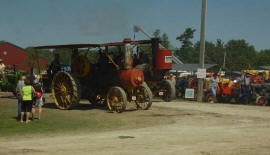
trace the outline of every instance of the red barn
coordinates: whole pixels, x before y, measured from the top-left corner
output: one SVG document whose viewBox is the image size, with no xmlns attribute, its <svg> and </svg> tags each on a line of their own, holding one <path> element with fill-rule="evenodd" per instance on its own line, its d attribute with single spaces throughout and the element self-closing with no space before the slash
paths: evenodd
<svg viewBox="0 0 270 155">
<path fill-rule="evenodd" d="M 16 65 L 18 70 L 28 71 L 31 69 L 28 67 L 24 65 L 26 64 L 25 62 L 29 55 L 29 53 L 25 50 L 24 49 L 13 44 L 8 42 L 2 41 L 0 43 L 0 57 L 3 61 L 6 66 L 10 65 L 11 66 Z M 39 59 L 40 65 L 44 66 L 49 63 L 48 62 L 46 59 L 41 58 Z"/>
</svg>

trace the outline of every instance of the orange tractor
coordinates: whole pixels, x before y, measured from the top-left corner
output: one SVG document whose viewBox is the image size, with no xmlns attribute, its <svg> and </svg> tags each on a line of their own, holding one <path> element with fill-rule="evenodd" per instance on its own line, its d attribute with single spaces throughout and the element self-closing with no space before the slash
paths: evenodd
<svg viewBox="0 0 270 155">
<path fill-rule="evenodd" d="M 232 98 L 237 98 L 239 95 L 240 86 L 238 83 L 238 81 L 232 79 L 219 76 L 218 78 L 217 76 L 217 82 L 218 84 L 216 94 L 216 98 L 218 102 L 222 103 L 226 103 L 230 102 Z M 211 92 L 210 85 L 210 77 L 205 78 L 205 101 L 208 102 L 213 100 L 214 98 Z"/>
</svg>

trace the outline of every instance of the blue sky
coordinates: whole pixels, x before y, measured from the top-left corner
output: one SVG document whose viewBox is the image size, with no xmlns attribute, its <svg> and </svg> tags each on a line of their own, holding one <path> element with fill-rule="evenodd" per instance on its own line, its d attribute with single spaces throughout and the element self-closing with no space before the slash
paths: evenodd
<svg viewBox="0 0 270 155">
<path fill-rule="evenodd" d="M 163 32 L 167 33 L 173 46 L 179 47 L 182 45 L 174 39 L 188 27 L 196 28 L 194 42 L 199 40 L 200 33 L 201 11 L 201 0 L 102 0 L 12 0 L 0 0 L 0 40 L 5 40 L 22 47 L 44 45 L 66 44 L 73 43 L 95 43 L 121 41 L 124 38 L 133 37 L 133 25 L 140 25 L 145 31 L 152 34 L 155 29 L 159 29 Z M 257 50 L 266 49 L 270 49 L 270 22 L 269 18 L 270 14 L 270 0 L 207 0 L 206 40 L 211 41 L 215 41 L 219 38 L 225 42 L 231 39 L 245 39 L 249 44 L 254 45 Z M 146 39 L 140 32 L 136 34 L 136 39 Z"/>
</svg>

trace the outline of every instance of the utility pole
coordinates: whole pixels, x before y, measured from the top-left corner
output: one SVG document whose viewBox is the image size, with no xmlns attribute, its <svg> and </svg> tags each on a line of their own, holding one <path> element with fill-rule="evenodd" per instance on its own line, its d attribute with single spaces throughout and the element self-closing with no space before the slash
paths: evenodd
<svg viewBox="0 0 270 155">
<path fill-rule="evenodd" d="M 205 46 L 205 28 L 206 12 L 206 6 L 207 0 L 202 0 L 202 4 L 201 21 L 201 26 L 200 43 L 200 68 L 203 69 L 204 67 L 204 62 Z M 202 102 L 203 100 L 203 93 L 204 95 L 203 90 L 204 80 L 203 78 L 199 78 L 198 81 L 198 94 L 197 101 Z"/>
<path fill-rule="evenodd" d="M 223 68 L 223 70 L 225 70 L 226 64 L 226 52 L 225 50 L 224 55 Z"/>
</svg>

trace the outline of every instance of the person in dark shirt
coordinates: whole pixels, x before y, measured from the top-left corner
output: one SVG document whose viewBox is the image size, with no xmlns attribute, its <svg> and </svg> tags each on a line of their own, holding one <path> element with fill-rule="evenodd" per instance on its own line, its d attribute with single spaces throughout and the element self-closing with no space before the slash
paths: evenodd
<svg viewBox="0 0 270 155">
<path fill-rule="evenodd" d="M 51 78 L 53 78 L 53 77 L 57 72 L 61 70 L 60 57 L 60 55 L 59 54 L 55 54 L 55 58 L 54 59 L 51 63 L 49 69 L 49 74 L 51 74 Z"/>
</svg>

